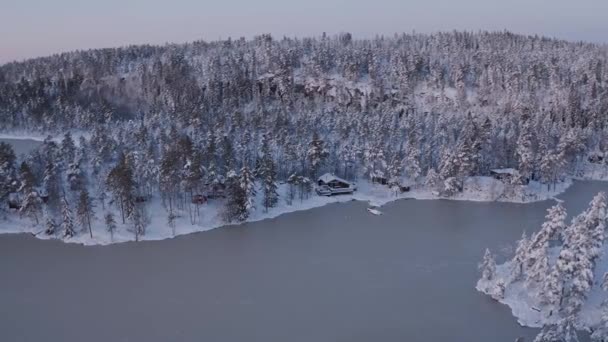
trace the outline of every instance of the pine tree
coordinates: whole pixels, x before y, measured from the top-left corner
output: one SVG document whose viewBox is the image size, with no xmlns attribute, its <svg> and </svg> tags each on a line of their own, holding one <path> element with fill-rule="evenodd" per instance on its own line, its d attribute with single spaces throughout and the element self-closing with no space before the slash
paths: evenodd
<svg viewBox="0 0 608 342">
<path fill-rule="evenodd" d="M 526 266 L 528 270 L 525 275 L 526 277 L 526 283 L 529 287 L 542 282 L 544 278 L 548 275 L 550 270 L 548 254 L 548 250 L 550 241 L 559 239 L 566 226 L 565 221 L 567 216 L 566 209 L 559 203 L 547 210 L 546 220 L 543 224 L 540 231 L 532 235 L 530 242 Z"/>
<path fill-rule="evenodd" d="M 45 225 L 46 226 L 45 230 L 45 234 L 48 235 L 54 235 L 56 231 L 57 226 L 53 218 L 47 215 Z"/>
<path fill-rule="evenodd" d="M 325 146 L 325 141 L 321 140 L 316 130 L 313 134 L 312 141 L 310 142 L 307 154 L 308 162 L 309 160 L 310 173 L 313 178 L 317 177 L 319 171 L 322 167 L 325 162 L 328 155 L 328 152 Z"/>
<path fill-rule="evenodd" d="M 23 199 L 20 205 L 19 211 L 21 215 L 25 215 L 33 219 L 36 225 L 39 223 L 38 215 L 41 211 L 42 207 L 41 208 L 42 201 L 38 193 L 34 188 L 35 179 L 28 164 L 24 160 L 20 167 L 20 174 L 21 184 L 18 190 L 23 196 Z"/>
<path fill-rule="evenodd" d="M 427 173 L 425 181 L 425 186 L 430 190 L 434 191 L 439 190 L 442 184 L 442 181 L 438 173 L 432 168 L 431 167 Z"/>
<path fill-rule="evenodd" d="M 264 196 L 263 200 L 263 204 L 266 211 L 270 208 L 275 207 L 278 202 L 279 195 L 277 191 L 276 176 L 276 172 L 274 163 L 271 158 L 266 161 L 266 165 L 264 173 L 264 178 L 262 183 Z"/>
<path fill-rule="evenodd" d="M 60 191 L 61 187 L 60 180 L 60 176 L 56 167 L 52 160 L 48 159 L 44 170 L 43 187 L 46 194 L 48 198 L 46 203 L 50 213 L 52 214 L 56 213 L 59 209 L 61 202 L 61 196 Z"/>
<path fill-rule="evenodd" d="M 520 177 L 519 182 L 521 184 L 527 184 L 527 182 L 531 177 L 534 167 L 534 161 L 535 159 L 533 142 L 532 137 L 533 137 L 530 117 L 527 113 L 522 116 L 522 125 L 519 137 L 517 141 L 517 147 L 516 152 L 519 162 L 519 173 Z"/>
<path fill-rule="evenodd" d="M 278 202 L 277 184 L 276 183 L 277 175 L 275 163 L 270 152 L 269 136 L 265 135 L 263 140 L 262 149 L 262 158 L 261 156 L 259 175 L 262 181 L 263 199 L 263 204 L 266 211 L 270 208 L 275 207 Z"/>
<path fill-rule="evenodd" d="M 114 216 L 111 212 L 107 212 L 104 218 L 104 220 L 106 227 L 107 231 L 109 232 L 111 237 L 111 241 L 113 241 L 114 237 L 114 232 L 116 231 L 117 225 Z"/>
<path fill-rule="evenodd" d="M 514 256 L 511 262 L 511 281 L 515 281 L 519 280 L 521 276 L 526 272 L 525 265 L 528 258 L 529 240 L 524 231 L 521 238 L 517 243 L 517 247 Z"/>
<path fill-rule="evenodd" d="M 127 218 L 130 218 L 135 210 L 135 193 L 134 195 L 135 185 L 131 167 L 127 161 L 126 156 L 122 154 L 117 165 L 109 171 L 106 181 L 108 188 L 114 196 L 116 202 L 118 202 L 121 210 L 123 224 L 125 223 Z"/>
<path fill-rule="evenodd" d="M 75 143 L 72 137 L 70 132 L 66 132 L 62 140 L 60 151 L 62 157 L 63 165 L 67 166 L 73 162 L 75 157 L 76 152 L 76 148 Z"/>
<path fill-rule="evenodd" d="M 62 221 L 63 237 L 72 237 L 76 235 L 75 231 L 72 216 L 72 212 L 66 197 L 65 195 L 63 196 L 61 213 L 62 217 Z"/>
<path fill-rule="evenodd" d="M 250 211 L 247 209 L 248 201 L 246 194 L 246 188 L 242 187 L 240 176 L 234 171 L 232 170 L 228 172 L 226 183 L 226 199 L 223 216 L 225 222 L 231 222 L 236 221 L 241 222 L 247 220 Z"/>
<path fill-rule="evenodd" d="M 288 205 L 292 205 L 294 199 L 296 195 L 296 191 L 298 186 L 298 184 L 300 177 L 299 178 L 296 174 L 292 174 L 288 177 L 287 182 L 288 186 L 289 185 L 287 194 L 286 201 Z"/>
<path fill-rule="evenodd" d="M 10 144 L 2 142 L 0 142 L 0 201 L 5 203 L 5 199 L 9 196 L 9 194 L 15 190 L 16 173 L 15 166 L 16 157 L 14 152 Z"/>
<path fill-rule="evenodd" d="M 90 234 L 90 238 L 93 238 L 92 231 L 91 222 L 94 216 L 94 206 L 87 190 L 83 189 L 80 193 L 78 202 L 77 207 L 77 214 L 79 223 L 82 225 L 83 229 L 88 229 Z"/>
<path fill-rule="evenodd" d="M 479 268 L 482 272 L 482 279 L 486 281 L 491 281 L 495 276 L 496 268 L 496 264 L 494 258 L 494 257 L 489 250 L 490 249 L 486 249 L 483 259 L 482 263 L 479 264 Z"/>
<path fill-rule="evenodd" d="M 245 208 L 247 212 L 255 211 L 255 199 L 256 195 L 255 184 L 254 176 L 253 175 L 247 166 L 242 166 L 240 173 L 240 186 L 244 192 L 245 198 Z"/>
</svg>

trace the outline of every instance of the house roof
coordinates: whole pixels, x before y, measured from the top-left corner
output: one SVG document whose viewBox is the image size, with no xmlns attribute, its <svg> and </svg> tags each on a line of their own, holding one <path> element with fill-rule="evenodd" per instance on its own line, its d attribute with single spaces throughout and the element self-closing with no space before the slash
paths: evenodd
<svg viewBox="0 0 608 342">
<path fill-rule="evenodd" d="M 334 180 L 348 184 L 350 184 L 350 182 L 340 178 L 330 173 L 327 173 L 323 175 L 317 180 L 324 182 L 324 183 L 328 183 Z"/>
<path fill-rule="evenodd" d="M 502 168 L 500 169 L 492 169 L 491 172 L 497 174 L 506 174 L 513 175 L 517 173 L 517 170 L 513 168 Z"/>
</svg>

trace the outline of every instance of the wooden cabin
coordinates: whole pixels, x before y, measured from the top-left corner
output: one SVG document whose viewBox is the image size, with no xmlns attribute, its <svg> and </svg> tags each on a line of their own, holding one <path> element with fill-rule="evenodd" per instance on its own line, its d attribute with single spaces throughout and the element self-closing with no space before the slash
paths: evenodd
<svg viewBox="0 0 608 342">
<path fill-rule="evenodd" d="M 494 169 L 490 171 L 492 177 L 505 183 L 509 183 L 513 181 L 516 177 L 519 177 L 519 171 L 513 168 L 501 168 L 499 169 Z M 525 185 L 529 184 L 530 179 L 528 177 L 524 182 Z"/>
<path fill-rule="evenodd" d="M 357 190 L 356 185 L 334 175 L 329 173 L 326 173 L 319 178 L 317 182 L 317 186 L 316 190 L 317 194 L 325 196 L 330 196 L 336 194 L 347 194 L 352 193 Z"/>
</svg>

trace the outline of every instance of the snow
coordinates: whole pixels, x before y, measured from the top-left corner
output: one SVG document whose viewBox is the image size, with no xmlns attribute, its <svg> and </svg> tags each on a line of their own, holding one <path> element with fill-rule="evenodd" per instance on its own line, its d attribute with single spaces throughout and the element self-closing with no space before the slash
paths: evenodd
<svg viewBox="0 0 608 342">
<path fill-rule="evenodd" d="M 549 309 L 541 303 L 538 289 L 534 288 L 530 289 L 526 287 L 524 281 L 513 282 L 507 286 L 503 298 L 498 298 L 493 294 L 493 289 L 497 281 L 502 280 L 507 281 L 510 276 L 510 261 L 496 267 L 496 276 L 490 281 L 479 280 L 476 286 L 477 290 L 490 296 L 509 307 L 520 325 L 531 327 L 541 327 L 546 324 L 557 323 L 561 317 L 557 313 L 550 314 Z M 578 315 L 577 327 L 581 329 L 586 329 L 592 326 L 596 326 L 600 323 L 601 311 L 600 306 L 602 301 L 606 299 L 606 292 L 600 288 L 602 276 L 608 271 L 608 253 L 604 252 L 600 257 L 597 262 L 594 273 L 594 284 L 583 307 Z M 559 247 L 555 247 L 548 252 L 554 261 L 559 251 Z"/>
<path fill-rule="evenodd" d="M 329 196 L 318 196 L 313 192 L 308 199 L 300 200 L 296 198 L 290 206 L 285 201 L 288 191 L 289 184 L 278 184 L 279 200 L 277 207 L 264 211 L 263 201 L 263 191 L 259 191 L 255 199 L 257 209 L 251 212 L 246 222 L 252 222 L 273 218 L 288 213 L 320 207 L 329 204 L 356 200 L 370 203 L 370 206 L 379 207 L 389 202 L 401 199 L 444 199 L 435 191 L 423 187 L 415 188 L 411 192 L 397 193 L 385 185 L 373 184 L 367 181 L 359 181 L 358 190 L 352 194 Z M 146 204 L 146 210 L 149 221 L 145 235 L 141 236 L 140 240 L 162 240 L 181 235 L 206 231 L 226 225 L 221 216 L 223 205 L 223 199 L 211 200 L 200 208 L 200 221 L 192 225 L 187 211 L 177 209 L 175 224 L 175 235 L 167 223 L 167 211 L 158 197 L 154 197 Z M 507 191 L 503 183 L 491 177 L 470 177 L 465 181 L 463 192 L 446 199 L 455 200 L 516 202 L 521 203 L 546 200 L 566 190 L 571 183 L 570 181 L 559 184 L 554 191 L 547 191 L 545 186 L 533 182 L 528 186 L 516 186 L 517 191 Z M 113 240 L 106 230 L 103 221 L 104 212 L 99 204 L 96 204 L 96 217 L 93 223 L 93 238 L 89 237 L 88 232 L 81 231 L 74 237 L 63 241 L 88 245 L 104 245 L 135 240 L 130 223 L 122 224 L 122 220 L 117 210 L 113 210 L 118 225 Z M 31 233 L 43 240 L 61 237 L 44 235 L 43 219 L 39 225 L 33 225 L 31 220 L 26 218 L 20 219 L 16 213 L 8 214 L 0 228 L 0 233 Z"/>
</svg>

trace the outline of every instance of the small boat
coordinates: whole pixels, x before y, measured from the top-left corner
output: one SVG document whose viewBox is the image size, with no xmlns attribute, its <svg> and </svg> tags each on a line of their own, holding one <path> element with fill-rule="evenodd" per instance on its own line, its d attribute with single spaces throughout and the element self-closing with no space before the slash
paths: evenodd
<svg viewBox="0 0 608 342">
<path fill-rule="evenodd" d="M 370 214 L 378 215 L 382 215 L 382 212 L 377 209 L 373 208 L 367 208 L 368 212 L 372 213 Z"/>
</svg>

